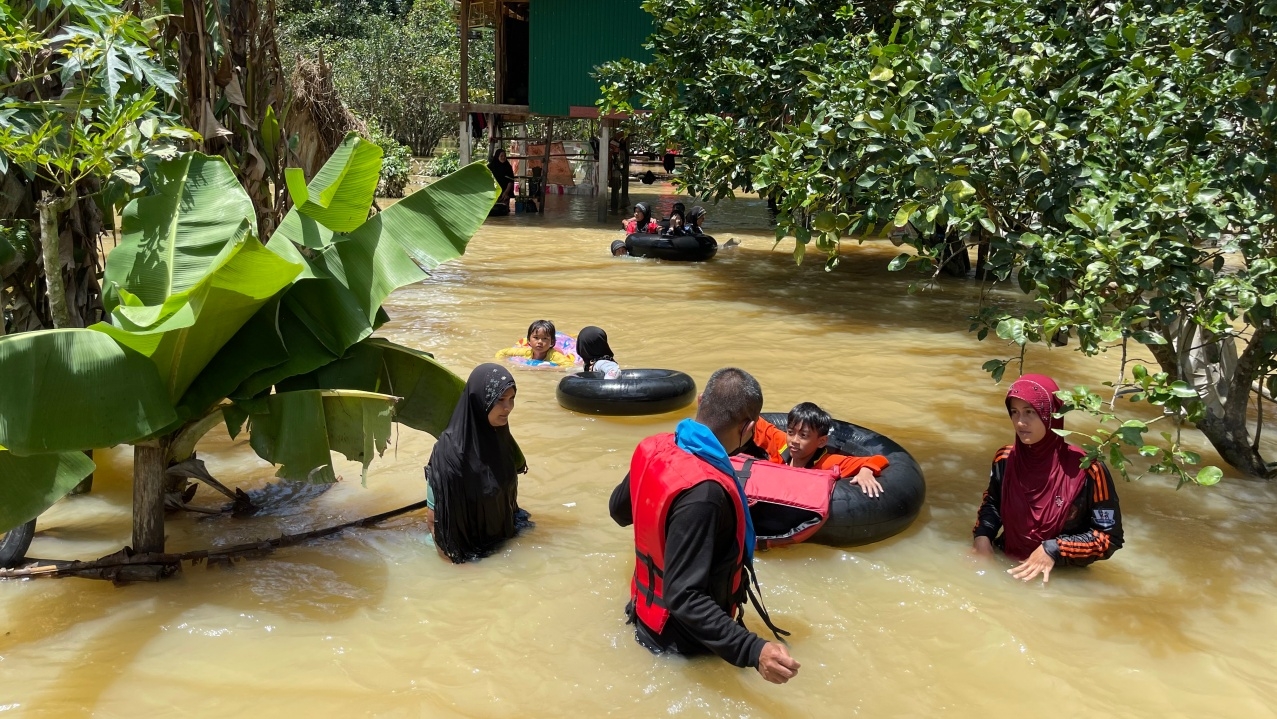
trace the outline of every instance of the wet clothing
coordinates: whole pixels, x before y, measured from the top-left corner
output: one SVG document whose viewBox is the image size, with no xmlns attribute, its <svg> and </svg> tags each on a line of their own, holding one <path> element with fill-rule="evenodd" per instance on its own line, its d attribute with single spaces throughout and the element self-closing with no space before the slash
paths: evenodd
<svg viewBox="0 0 1277 719">
<path fill-rule="evenodd" d="M 608 342 L 606 332 L 599 327 L 587 326 L 580 331 L 577 340 L 577 350 L 583 363 L 585 372 L 595 371 L 604 373 L 606 379 L 617 379 L 620 375 L 620 368 L 614 357 L 614 353 Z"/>
<path fill-rule="evenodd" d="M 653 234 L 659 233 L 661 227 L 654 221 L 648 220 L 641 228 L 635 218 L 630 218 L 625 222 L 624 229 L 627 234 L 636 234 L 640 233 Z"/>
<path fill-rule="evenodd" d="M 670 497 L 665 515 L 661 598 L 668 609 L 668 617 L 660 628 L 648 626 L 633 596 L 626 610 L 629 620 L 636 624 L 636 640 L 653 652 L 669 651 L 689 655 L 711 652 L 739 667 L 756 667 L 765 641 L 744 627 L 740 611 L 746 596 L 743 566 L 752 558 L 752 524 L 733 470 L 729 475 L 716 465 L 723 463 L 731 470 L 724 450 L 703 425 L 698 425 L 712 440 L 718 454 L 714 462 L 704 461 L 703 452 L 692 442 L 678 443 L 667 434 L 647 439 L 636 450 L 630 472 L 612 493 L 609 505 L 612 518 L 623 527 L 635 522 L 635 508 L 662 496 L 661 488 L 688 487 Z M 652 527 L 636 528 L 636 550 L 641 536 L 651 537 Z M 693 421 L 687 419 L 678 427 L 682 435 L 688 434 Z M 646 519 L 640 512 L 640 521 L 650 522 L 655 515 L 649 507 Z M 687 475 L 688 471 L 705 474 L 703 480 Z M 675 471 L 679 476 L 661 476 L 662 471 Z M 728 490 L 731 485 L 738 489 L 734 497 Z"/>
<path fill-rule="evenodd" d="M 685 232 L 690 235 L 697 236 L 705 234 L 696 219 L 704 217 L 706 213 L 703 207 L 699 206 L 693 206 L 687 213 L 685 217 Z"/>
<path fill-rule="evenodd" d="M 515 386 L 515 380 L 503 366 L 483 363 L 472 372 L 447 427 L 440 435 L 425 469 L 429 494 L 433 497 L 435 514 L 434 537 L 437 547 L 456 564 L 487 556 L 528 524 L 527 513 L 517 507 L 517 475 L 527 471 L 523 456 L 507 425 L 494 428 L 489 422 L 488 413 L 504 393 Z"/>
<path fill-rule="evenodd" d="M 641 213 L 643 219 L 637 220 L 633 217 L 626 220 L 623 226 L 627 234 L 645 233 L 652 234 L 659 232 L 659 225 L 652 219 L 650 206 L 644 202 L 640 202 L 635 205 L 635 211 Z"/>
<path fill-rule="evenodd" d="M 495 356 L 496 359 L 504 359 L 516 357 L 531 359 L 533 355 L 533 349 L 526 344 L 526 340 L 521 340 L 519 344 L 513 347 L 505 348 L 498 351 Z M 575 364 L 575 357 L 552 347 L 541 362 L 558 366 L 570 366 Z"/>
<path fill-rule="evenodd" d="M 500 160 L 494 155 L 492 159 L 488 162 L 488 168 L 504 194 L 515 178 L 515 174 L 512 165 L 508 160 Z"/>
<path fill-rule="evenodd" d="M 1123 546 L 1124 537 L 1118 500 L 1111 474 L 1103 464 L 1096 462 L 1084 470 L 1084 481 L 1073 498 L 1058 497 L 1065 519 L 1060 531 L 1039 543 L 1058 565 L 1084 566 L 1109 557 Z M 1005 491 L 1005 475 L 1013 445 L 1009 445 L 997 451 L 992 466 L 989 483 L 978 512 L 978 519 L 973 531 L 973 537 L 987 537 L 1005 551 L 1005 537 L 998 534 L 1004 529 Z M 1026 558 L 1031 551 L 1021 556 L 1008 555 L 1018 559 Z M 1050 503 L 1057 504 L 1057 497 L 1051 496 Z"/>
<path fill-rule="evenodd" d="M 610 360 L 599 360 L 594 362 L 592 371 L 602 372 L 605 379 L 617 379 L 621 377 L 621 369 L 617 362 Z"/>
<path fill-rule="evenodd" d="M 830 452 L 827 447 L 817 451 L 804 468 L 809 469 L 821 469 L 838 468 L 840 478 L 852 478 L 863 468 L 868 467 L 877 477 L 890 463 L 885 456 L 878 455 L 863 457 L 843 455 Z M 753 442 L 766 453 L 769 461 L 782 464 L 789 464 L 790 459 L 787 433 L 760 417 L 756 424 Z"/>
</svg>

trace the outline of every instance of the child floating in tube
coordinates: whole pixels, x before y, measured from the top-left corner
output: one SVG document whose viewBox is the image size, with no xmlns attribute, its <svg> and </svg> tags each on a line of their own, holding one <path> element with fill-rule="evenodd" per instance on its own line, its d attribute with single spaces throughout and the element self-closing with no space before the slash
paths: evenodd
<svg viewBox="0 0 1277 719">
<path fill-rule="evenodd" d="M 812 402 L 804 402 L 795 406 L 788 414 L 786 430 L 782 430 L 760 417 L 755 427 L 753 442 L 767 453 L 769 461 L 801 468 L 820 469 L 836 468 L 841 478 L 847 479 L 871 497 L 879 497 L 884 490 L 877 478 L 888 465 L 887 457 L 879 455 L 861 457 L 831 453 L 827 446 L 833 421 L 829 414 Z"/>
<path fill-rule="evenodd" d="M 605 379 L 618 379 L 621 375 L 621 370 L 608 343 L 606 332 L 597 326 L 587 326 L 580 331 L 577 341 L 577 349 L 584 364 L 584 370 L 603 373 Z"/>
<path fill-rule="evenodd" d="M 633 217 L 627 220 L 623 224 L 623 228 L 627 234 L 635 234 L 640 233 L 655 234 L 659 232 L 659 225 L 651 217 L 651 210 L 649 205 L 644 202 L 640 202 L 635 205 Z"/>
<path fill-rule="evenodd" d="M 517 359 L 527 360 L 526 364 L 540 365 L 541 364 L 565 367 L 575 364 L 576 358 L 572 355 L 566 354 L 556 347 L 557 336 L 554 324 L 550 320 L 541 319 L 532 322 L 527 331 L 526 339 L 522 340 L 515 346 L 499 350 L 496 354 L 496 360 Z"/>
</svg>

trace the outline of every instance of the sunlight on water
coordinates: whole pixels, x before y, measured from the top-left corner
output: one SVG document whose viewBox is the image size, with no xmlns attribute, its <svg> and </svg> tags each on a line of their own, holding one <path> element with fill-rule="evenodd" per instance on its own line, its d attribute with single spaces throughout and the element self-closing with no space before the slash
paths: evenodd
<svg viewBox="0 0 1277 719">
<path fill-rule="evenodd" d="M 594 225 L 590 198 L 550 197 L 550 214 L 490 220 L 463 258 L 389 300 L 388 338 L 429 352 L 462 376 L 543 316 L 572 334 L 588 323 L 604 326 L 623 366 L 680 368 L 702 383 L 720 365 L 740 365 L 761 379 L 770 412 L 815 399 L 835 415 L 888 433 L 914 453 L 928 474 L 928 502 L 915 526 L 891 540 L 850 551 L 807 545 L 760 553 L 758 572 L 772 616 L 792 633 L 792 652 L 804 665 L 798 678 L 781 688 L 713 659 L 655 658 L 635 644 L 622 616 L 633 558 L 631 536 L 607 517 L 606 501 L 638 439 L 671 428 L 680 416 L 613 420 L 572 414 L 556 406 L 556 373 L 521 369 L 512 427 L 531 464 L 518 493 L 538 526 L 486 561 L 456 568 L 441 561 L 427 542 L 420 514 L 222 568 L 193 567 L 171 582 L 122 588 L 84 580 L 0 582 L 0 711 L 25 716 L 105 715 L 501 717 L 533 716 L 826 717 L 1273 717 L 1277 699 L 1271 668 L 1277 663 L 1277 500 L 1269 486 L 1229 476 L 1218 488 L 1175 491 L 1164 477 L 1121 486 L 1128 546 L 1091 570 L 1056 572 L 1050 585 L 1022 585 L 1005 575 L 1006 562 L 980 563 L 968 556 L 970 529 L 994 450 L 1011 439 L 999 388 L 979 368 L 984 359 L 1013 353 L 965 332 L 978 288 L 948 279 L 937 292 L 908 294 L 909 277 L 884 270 L 897 249 L 884 241 L 847 245 L 843 266 L 827 274 L 816 260 L 795 269 L 788 244 L 774 250 L 763 204 L 748 198 L 710 209 L 709 231 L 745 243 L 706 264 L 678 265 L 609 257 L 607 245 L 621 233 Z M 339 464 L 346 481 L 292 511 L 240 520 L 191 516 L 169 519 L 169 549 L 226 546 L 373 514 L 421 499 L 431 438 L 406 429 L 360 487 L 357 464 Z M 101 452 L 94 495 L 63 501 L 42 517 L 32 556 L 92 559 L 128 543 L 129 454 Z M 274 470 L 219 429 L 200 448 L 210 470 L 226 484 L 253 491 L 270 481 Z M 1116 358 L 1084 360 L 1068 349 L 1030 353 L 1030 369 L 1055 375 L 1062 385 L 1098 384 L 1116 375 Z M 201 488 L 195 503 L 219 508 L 223 498 Z M 636 196 L 667 208 L 674 197 Z"/>
</svg>

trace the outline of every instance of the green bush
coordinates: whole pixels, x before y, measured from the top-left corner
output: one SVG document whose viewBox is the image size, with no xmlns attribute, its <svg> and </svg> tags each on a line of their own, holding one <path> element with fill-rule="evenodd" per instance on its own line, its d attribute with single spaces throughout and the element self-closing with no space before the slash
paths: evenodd
<svg viewBox="0 0 1277 719">
<path fill-rule="evenodd" d="M 379 197 L 399 198 L 404 196 L 404 191 L 409 179 L 411 159 L 412 155 L 410 149 L 385 133 L 375 122 L 368 122 L 368 140 L 377 145 L 384 151 L 381 171 L 376 193 Z"/>
<path fill-rule="evenodd" d="M 452 173 L 460 169 L 460 163 L 459 152 L 455 149 L 448 149 L 432 159 L 427 165 L 426 174 L 433 177 L 441 177 Z"/>
</svg>

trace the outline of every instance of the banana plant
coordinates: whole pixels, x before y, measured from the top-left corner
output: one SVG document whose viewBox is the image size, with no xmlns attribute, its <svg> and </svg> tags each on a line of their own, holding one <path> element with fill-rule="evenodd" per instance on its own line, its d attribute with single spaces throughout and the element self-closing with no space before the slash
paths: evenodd
<svg viewBox="0 0 1277 719">
<path fill-rule="evenodd" d="M 278 467 L 278 477 L 315 482 L 333 482 L 332 450 L 366 466 L 387 447 L 392 421 L 434 434 L 441 431 L 463 387 L 462 380 L 424 353 L 372 335 L 389 318 L 380 305 L 393 290 L 424 279 L 430 268 L 461 255 L 493 203 L 497 192 L 491 174 L 480 164 L 471 165 L 370 216 L 382 150 L 352 133 L 309 183 L 295 171 L 286 179 L 295 206 L 266 245 L 259 242 L 254 207 L 225 160 L 192 152 L 160 167 L 155 194 L 132 201 L 123 214 L 122 243 L 107 257 L 104 296 L 110 319 L 87 328 L 31 332 L 0 338 L 0 533 L 29 521 L 60 498 L 94 467 L 81 451 L 131 443 L 134 447 L 134 550 L 144 552 L 163 551 L 164 476 L 171 466 L 191 460 L 199 437 L 221 422 L 235 435 L 247 428 L 252 450 Z"/>
</svg>

